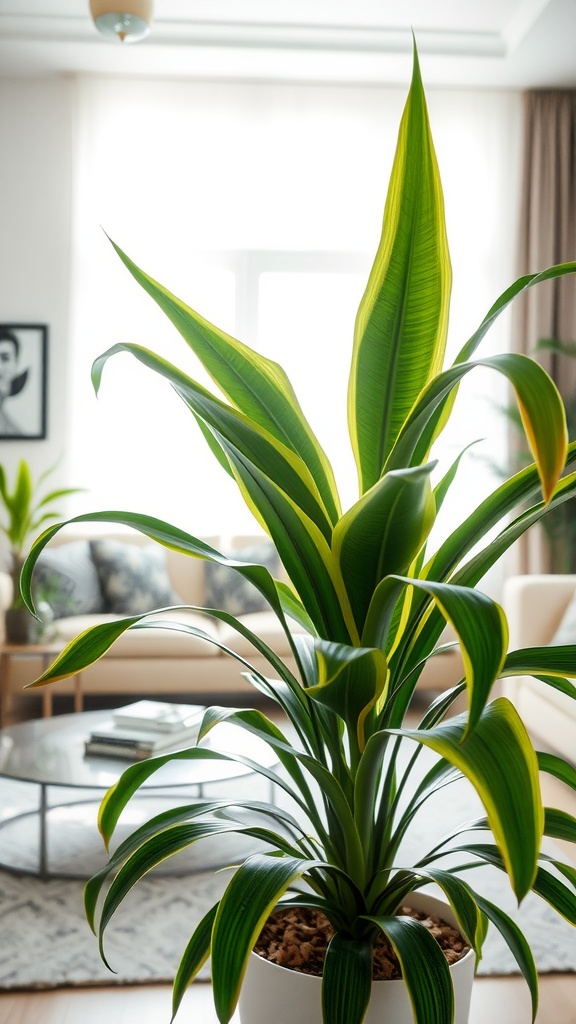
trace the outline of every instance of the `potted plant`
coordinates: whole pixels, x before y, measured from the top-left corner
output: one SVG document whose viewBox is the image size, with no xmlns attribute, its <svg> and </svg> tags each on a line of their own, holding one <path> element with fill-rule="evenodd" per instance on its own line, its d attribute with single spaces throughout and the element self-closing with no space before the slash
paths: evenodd
<svg viewBox="0 0 576 1024">
<path fill-rule="evenodd" d="M 526 276 L 504 291 L 451 366 L 443 369 L 451 279 L 441 188 L 416 53 L 413 77 L 400 129 L 380 243 L 356 322 L 349 387 L 348 425 L 359 474 L 359 499 L 343 513 L 331 468 L 281 368 L 211 325 L 115 249 L 133 276 L 162 308 L 208 370 L 224 398 L 216 396 L 164 359 L 135 344 L 116 345 L 97 359 L 92 370 L 96 391 L 107 359 L 123 350 L 168 380 L 196 418 L 210 447 L 274 542 L 290 582 L 275 581 L 263 566 L 234 562 L 189 533 L 143 514 L 111 511 L 76 518 L 126 524 L 170 548 L 232 567 L 263 593 L 285 630 L 299 667 L 300 679 L 255 635 L 225 612 L 208 608 L 207 614 L 234 626 L 269 660 L 271 679 L 253 670 L 247 660 L 237 657 L 253 687 L 277 704 L 291 724 L 291 733 L 258 710 L 211 707 L 205 713 L 197 746 L 130 766 L 102 802 L 99 825 L 108 846 L 123 808 L 145 779 L 170 760 L 228 757 L 202 744 L 216 725 L 227 720 L 272 745 L 283 771 L 252 766 L 292 796 L 294 815 L 272 804 L 199 801 L 156 817 L 123 842 L 85 889 L 86 914 L 101 936 L 127 891 L 158 862 L 204 837 L 236 830 L 258 837 L 267 847 L 235 867 L 224 894 L 196 928 L 183 955 L 174 986 L 174 1013 L 186 988 L 210 954 L 217 1018 L 231 1020 L 254 945 L 269 915 L 279 910 L 323 914 L 333 931 L 324 959 L 320 996 L 314 995 L 305 1020 L 360 1024 L 388 982 L 372 982 L 374 949 L 384 936 L 399 958 L 409 1017 L 419 1024 L 448 1024 L 454 1019 L 453 974 L 430 931 L 396 910 L 416 899 L 422 887 L 435 882 L 468 945 L 479 957 L 488 921 L 501 931 L 537 1001 L 537 975 L 529 946 L 513 921 L 468 879 L 469 864 L 494 864 L 506 874 L 519 901 L 533 889 L 573 923 L 576 919 L 575 872 L 565 864 L 553 865 L 541 851 L 542 834 L 575 840 L 575 819 L 542 805 L 537 772 L 546 771 L 575 787 L 574 769 L 556 756 L 536 752 L 512 702 L 491 692 L 497 678 L 528 673 L 574 697 L 576 647 L 508 651 L 505 612 L 476 586 L 509 546 L 547 512 L 576 493 L 576 445 L 567 445 L 565 415 L 556 387 L 542 368 L 526 356 L 507 354 L 472 359 L 489 327 L 517 294 L 537 283 L 576 271 L 575 262 Z M 448 420 L 459 382 L 479 364 L 504 374 L 514 388 L 535 462 L 503 483 L 432 553 L 425 546 L 436 515 L 457 493 L 458 459 L 435 480 L 431 448 Z M 470 821 L 455 827 L 451 840 L 422 851 L 414 863 L 399 862 L 398 849 L 420 807 L 453 777 L 468 777 L 487 813 L 473 825 L 486 833 L 485 843 L 469 837 Z M 443 648 L 439 639 L 447 622 L 455 629 L 463 656 L 466 678 L 431 703 L 416 726 L 405 720 L 423 666 Z M 176 622 L 169 624 L 139 614 L 88 631 L 75 639 L 34 686 L 74 674 L 103 655 L 122 631 L 151 625 L 197 632 Z M 39 536 L 23 569 L 22 589 L 31 607 L 30 581 L 35 560 L 60 524 Z M 276 1004 L 275 1021 L 302 1019 L 287 995 Z M 424 774 L 418 766 L 424 748 L 436 758 Z M 449 715 L 459 695 L 466 694 L 467 712 Z M 455 848 L 464 861 L 446 867 L 446 850 Z M 458 1024 L 468 1019 L 466 997 L 456 1010 Z M 259 812 L 260 825 L 246 823 L 245 810 Z M 414 748 L 406 764 L 398 754 L 408 743 Z M 243 1006 L 242 1024 L 253 1024 L 252 1010 Z M 306 630 L 300 636 L 289 628 L 294 619 Z M 103 886 L 112 879 L 98 915 Z M 394 1010 L 385 1019 L 405 1020 Z"/>
<path fill-rule="evenodd" d="M 40 618 L 33 616 L 25 605 L 20 590 L 19 581 L 25 553 L 29 542 L 43 524 L 50 520 L 58 519 L 62 513 L 53 508 L 55 502 L 77 490 L 73 488 L 61 488 L 43 492 L 44 481 L 55 471 L 55 466 L 48 469 L 35 482 L 28 461 L 20 458 L 11 488 L 5 466 L 0 465 L 0 506 L 5 514 L 0 526 L 8 541 L 10 560 L 9 570 L 12 581 L 12 597 L 10 605 L 5 611 L 6 638 L 11 643 L 33 643 L 39 640 L 52 617 L 49 602 L 50 591 L 45 585 L 35 591 L 35 599 Z"/>
</svg>

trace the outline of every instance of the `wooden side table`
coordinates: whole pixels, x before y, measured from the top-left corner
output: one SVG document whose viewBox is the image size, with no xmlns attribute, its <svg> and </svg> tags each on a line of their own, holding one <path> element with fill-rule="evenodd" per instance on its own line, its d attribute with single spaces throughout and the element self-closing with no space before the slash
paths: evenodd
<svg viewBox="0 0 576 1024">
<path fill-rule="evenodd" d="M 66 645 L 62 642 L 51 640 L 30 644 L 20 644 L 4 642 L 0 644 L 0 727 L 4 727 L 7 723 L 7 718 L 9 695 L 8 679 L 11 661 L 21 659 L 34 659 L 41 662 L 41 672 L 45 671 Z M 43 717 L 50 717 L 52 713 L 52 703 L 53 695 L 49 684 L 42 688 L 42 711 Z M 80 675 L 74 676 L 74 711 L 80 713 L 83 709 L 83 698 Z"/>
</svg>

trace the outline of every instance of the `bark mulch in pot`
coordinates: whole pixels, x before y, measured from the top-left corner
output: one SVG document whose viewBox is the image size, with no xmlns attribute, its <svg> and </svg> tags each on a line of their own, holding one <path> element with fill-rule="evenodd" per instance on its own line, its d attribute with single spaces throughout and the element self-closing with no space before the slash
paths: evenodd
<svg viewBox="0 0 576 1024">
<path fill-rule="evenodd" d="M 333 934 L 333 928 L 322 912 L 310 908 L 300 907 L 277 913 L 268 919 L 254 948 L 260 956 L 286 968 L 313 975 L 321 975 L 326 948 Z M 397 913 L 411 916 L 428 928 L 441 947 L 448 963 L 452 964 L 463 957 L 470 948 L 466 941 L 456 929 L 435 915 L 431 915 L 403 906 Z M 383 936 L 374 949 L 373 980 L 393 980 L 401 978 L 401 969 L 393 949 Z"/>
</svg>

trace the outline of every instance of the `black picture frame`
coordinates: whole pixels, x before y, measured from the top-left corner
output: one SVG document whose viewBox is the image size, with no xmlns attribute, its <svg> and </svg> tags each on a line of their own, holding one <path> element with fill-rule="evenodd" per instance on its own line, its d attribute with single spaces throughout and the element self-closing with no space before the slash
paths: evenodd
<svg viewBox="0 0 576 1024">
<path fill-rule="evenodd" d="M 47 416 L 47 371 L 48 349 L 48 326 L 44 324 L 0 323 L 0 441 L 23 440 L 40 440 L 46 438 Z"/>
</svg>

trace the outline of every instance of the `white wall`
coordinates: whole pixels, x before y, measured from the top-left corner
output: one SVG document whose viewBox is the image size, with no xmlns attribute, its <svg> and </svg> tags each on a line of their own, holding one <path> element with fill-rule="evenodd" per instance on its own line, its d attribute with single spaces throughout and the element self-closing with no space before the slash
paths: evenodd
<svg viewBox="0 0 576 1024">
<path fill-rule="evenodd" d="M 69 355 L 69 302 L 72 157 L 72 104 L 74 84 L 71 80 L 46 80 L 0 79 L 0 323 L 44 323 L 49 325 L 47 439 L 34 441 L 0 441 L 0 462 L 12 474 L 19 458 L 26 457 L 37 475 L 62 457 L 62 463 L 53 482 L 59 484 L 65 480 L 67 394 Z"/>
</svg>

